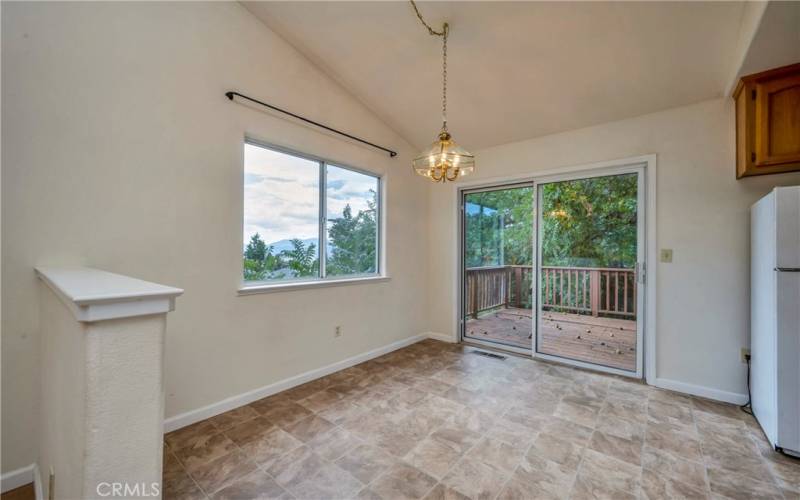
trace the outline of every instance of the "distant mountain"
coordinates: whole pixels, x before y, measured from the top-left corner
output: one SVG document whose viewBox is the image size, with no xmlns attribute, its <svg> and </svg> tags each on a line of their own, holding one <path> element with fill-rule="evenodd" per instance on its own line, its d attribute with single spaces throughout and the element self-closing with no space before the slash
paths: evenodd
<svg viewBox="0 0 800 500">
<path fill-rule="evenodd" d="M 273 253 L 278 254 L 284 251 L 288 251 L 293 249 L 293 247 L 290 239 L 286 239 L 266 244 L 268 247 L 271 246 L 273 247 Z M 306 249 L 310 244 L 314 244 L 315 248 L 315 257 L 317 256 L 318 250 L 318 238 L 309 238 L 300 240 L 304 243 Z"/>
</svg>

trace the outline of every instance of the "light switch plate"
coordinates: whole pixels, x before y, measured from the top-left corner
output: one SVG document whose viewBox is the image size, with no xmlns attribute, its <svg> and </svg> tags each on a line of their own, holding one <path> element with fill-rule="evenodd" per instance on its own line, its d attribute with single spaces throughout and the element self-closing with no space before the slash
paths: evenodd
<svg viewBox="0 0 800 500">
<path fill-rule="evenodd" d="M 671 263 L 673 258 L 673 250 L 671 249 L 661 249 L 660 254 L 660 258 L 661 262 L 666 263 Z"/>
</svg>

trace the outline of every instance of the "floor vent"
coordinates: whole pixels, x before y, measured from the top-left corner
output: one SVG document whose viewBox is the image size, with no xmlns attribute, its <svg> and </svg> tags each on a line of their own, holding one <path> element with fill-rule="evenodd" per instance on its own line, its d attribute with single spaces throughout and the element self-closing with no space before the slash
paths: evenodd
<svg viewBox="0 0 800 500">
<path fill-rule="evenodd" d="M 472 350 L 471 353 L 474 354 L 501 360 L 505 360 L 506 356 L 500 354 L 489 352 L 477 350 Z"/>
</svg>

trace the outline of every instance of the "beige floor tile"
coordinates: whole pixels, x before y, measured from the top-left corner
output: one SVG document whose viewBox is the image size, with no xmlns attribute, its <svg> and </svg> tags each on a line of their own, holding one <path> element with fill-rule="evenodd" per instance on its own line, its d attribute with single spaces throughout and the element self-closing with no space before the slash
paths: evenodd
<svg viewBox="0 0 800 500">
<path fill-rule="evenodd" d="M 624 399 L 613 396 L 605 400 L 600 412 L 600 419 L 606 421 L 612 421 L 622 419 L 642 424 L 646 424 L 648 420 L 647 411 L 647 400 L 634 400 Z"/>
<path fill-rule="evenodd" d="M 539 485 L 523 481 L 512 476 L 506 483 L 496 499 L 501 500 L 558 500 L 568 498 L 569 490 L 565 491 L 552 492 L 541 488 Z"/>
<path fill-rule="evenodd" d="M 298 485 L 292 488 L 292 492 L 298 499 L 345 499 L 354 497 L 363 487 L 362 483 L 355 478 L 346 471 L 334 465 L 330 464 L 324 466 Z"/>
<path fill-rule="evenodd" d="M 600 489 L 626 492 L 632 495 L 638 495 L 641 468 L 587 448 L 584 453 L 583 459 L 580 465 L 578 474 L 579 478 Z"/>
<path fill-rule="evenodd" d="M 634 420 L 630 420 L 623 418 L 611 418 L 604 416 L 601 412 L 596 425 L 595 430 L 610 435 L 626 439 L 633 440 L 643 441 L 646 433 L 646 423 L 640 423 Z"/>
<path fill-rule="evenodd" d="M 508 474 L 472 459 L 465 458 L 456 464 L 442 480 L 443 484 L 474 500 L 492 499 L 498 495 L 508 478 Z"/>
<path fill-rule="evenodd" d="M 576 480 L 569 498 L 572 500 L 637 500 L 638 496 L 625 491 L 614 489 L 604 482 L 597 481 L 579 476 Z"/>
<path fill-rule="evenodd" d="M 208 419 L 216 428 L 223 431 L 259 416 L 258 412 L 250 406 L 246 405 L 229 411 Z"/>
<path fill-rule="evenodd" d="M 283 428 L 291 435 L 303 442 L 308 442 L 320 435 L 329 431 L 335 427 L 333 424 L 323 418 L 314 415 L 310 415 L 305 418 Z"/>
<path fill-rule="evenodd" d="M 522 447 L 526 447 L 530 445 L 539 433 L 529 428 L 515 422 L 510 421 L 502 417 L 495 419 L 493 426 L 486 432 L 486 436 L 494 439 L 498 439 L 507 443 L 516 445 Z"/>
<path fill-rule="evenodd" d="M 747 477 L 741 476 L 717 469 L 710 468 L 707 470 L 711 491 L 734 500 L 749 499 L 777 500 L 783 498 L 783 493 L 774 483 L 757 481 Z"/>
<path fill-rule="evenodd" d="M 297 403 L 313 412 L 319 412 L 332 405 L 345 397 L 344 394 L 327 389 L 315 393 L 305 398 L 298 401 Z"/>
<path fill-rule="evenodd" d="M 469 408 L 465 408 L 464 412 L 460 412 L 451 418 L 451 423 L 457 427 L 480 434 L 484 434 L 493 426 L 497 419 L 497 417 L 478 409 Z"/>
<path fill-rule="evenodd" d="M 431 434 L 431 438 L 452 448 L 456 453 L 461 454 L 466 452 L 480 440 L 480 434 L 462 429 L 452 425 L 445 425 L 440 428 Z"/>
<path fill-rule="evenodd" d="M 211 495 L 232 483 L 236 480 L 249 474 L 257 469 L 256 464 L 247 457 L 241 450 L 236 450 L 230 453 L 198 467 L 190 472 L 191 476 L 204 492 Z"/>
<path fill-rule="evenodd" d="M 683 405 L 659 401 L 651 399 L 648 403 L 647 413 L 650 421 L 690 427 L 694 425 L 694 421 L 691 408 Z"/>
<path fill-rule="evenodd" d="M 417 444 L 404 458 L 406 462 L 437 479 L 441 479 L 452 467 L 460 458 L 461 454 L 454 450 L 452 447 L 432 438 L 426 438 Z"/>
<path fill-rule="evenodd" d="M 448 391 L 452 388 L 452 385 L 427 377 L 423 377 L 415 382 L 413 385 L 415 388 L 431 394 L 439 395 L 440 396 Z"/>
<path fill-rule="evenodd" d="M 249 442 L 241 446 L 242 451 L 250 458 L 263 467 L 268 468 L 281 456 L 300 447 L 303 443 L 278 427 L 273 429 L 258 439 Z"/>
<path fill-rule="evenodd" d="M 204 498 L 205 496 L 193 480 L 183 468 L 179 468 L 163 472 L 162 485 L 162 490 L 163 498 L 168 499 L 177 499 Z"/>
<path fill-rule="evenodd" d="M 530 457 L 535 456 L 556 463 L 565 471 L 576 471 L 583 455 L 584 447 L 578 445 L 570 441 L 564 440 L 553 434 L 542 433 L 535 440 L 526 454 Z"/>
<path fill-rule="evenodd" d="M 173 451 L 189 446 L 201 444 L 220 432 L 209 420 L 204 420 L 172 432 L 165 435 L 165 441 Z"/>
<path fill-rule="evenodd" d="M 287 492 L 282 488 L 267 474 L 261 470 L 257 470 L 233 482 L 229 485 L 219 491 L 213 496 L 213 500 L 243 500 L 247 499 L 258 500 L 274 500 L 279 499 L 285 496 Z"/>
<path fill-rule="evenodd" d="M 692 405 L 694 410 L 710 413 L 735 419 L 742 419 L 744 414 L 738 406 L 731 404 L 719 402 L 697 397 L 692 397 Z"/>
<path fill-rule="evenodd" d="M 539 432 L 543 430 L 545 425 L 549 422 L 552 417 L 536 412 L 525 406 L 512 406 L 501 416 L 505 419 L 528 428 L 532 432 Z"/>
<path fill-rule="evenodd" d="M 313 414 L 313 412 L 303 406 L 296 403 L 291 403 L 289 404 L 273 408 L 267 411 L 262 413 L 263 418 L 273 425 L 281 427 L 285 429 L 299 421 Z"/>
<path fill-rule="evenodd" d="M 340 400 L 317 413 L 317 415 L 331 422 L 336 425 L 342 425 L 346 422 L 362 415 L 368 411 L 368 409 L 357 405 L 348 399 Z"/>
<path fill-rule="evenodd" d="M 430 492 L 437 482 L 433 477 L 409 465 L 401 463 L 398 463 L 392 466 L 369 485 L 369 489 L 382 498 L 387 500 L 420 499 Z"/>
<path fill-rule="evenodd" d="M 262 416 L 242 423 L 230 428 L 225 431 L 225 435 L 237 444 L 241 446 L 250 442 L 258 440 L 272 430 L 276 428 L 268 418 Z"/>
<path fill-rule="evenodd" d="M 466 455 L 467 458 L 479 461 L 503 472 L 512 473 L 517 467 L 522 460 L 526 450 L 526 448 L 495 439 L 483 437 Z"/>
<path fill-rule="evenodd" d="M 704 489 L 698 489 L 676 479 L 667 477 L 650 470 L 643 470 L 641 482 L 641 498 L 649 500 L 671 500 L 696 499 L 698 500 L 710 498 L 710 493 Z"/>
<path fill-rule="evenodd" d="M 556 417 L 551 417 L 543 427 L 542 431 L 549 434 L 556 435 L 563 439 L 567 440 L 582 446 L 587 445 L 594 429 L 567 420 Z"/>
<path fill-rule="evenodd" d="M 442 484 L 437 484 L 424 498 L 424 500 L 469 500 L 469 498 L 456 491 Z"/>
<path fill-rule="evenodd" d="M 569 466 L 560 464 L 529 453 L 522 461 L 513 475 L 513 479 L 535 487 L 535 489 L 546 493 L 545 497 L 563 498 L 567 496 L 571 489 L 575 480 L 576 474 L 576 470 Z"/>
<path fill-rule="evenodd" d="M 289 488 L 296 486 L 315 473 L 325 465 L 325 461 L 306 446 L 303 446 L 283 455 L 274 461 L 266 470 L 282 487 Z"/>
<path fill-rule="evenodd" d="M 264 414 L 274 410 L 295 404 L 293 399 L 289 397 L 283 392 L 282 392 L 261 399 L 254 402 L 249 405 L 260 414 Z"/>
<path fill-rule="evenodd" d="M 645 438 L 645 443 L 652 447 L 686 459 L 697 462 L 702 462 L 703 459 L 699 440 L 695 437 L 691 431 L 684 427 L 675 426 L 671 424 L 650 422 L 647 426 Z"/>
<path fill-rule="evenodd" d="M 602 401 L 591 398 L 572 396 L 564 396 L 554 412 L 555 416 L 590 428 L 594 428 L 602 405 Z"/>
<path fill-rule="evenodd" d="M 350 432 L 340 427 L 335 427 L 328 431 L 317 435 L 307 443 L 317 454 L 329 461 L 333 461 L 343 456 L 348 452 L 364 442 Z"/>
<path fill-rule="evenodd" d="M 696 489 L 701 490 L 707 489 L 707 485 L 705 469 L 703 464 L 686 460 L 672 455 L 666 452 L 644 445 L 642 453 L 642 465 L 644 470 L 650 470 L 669 478 L 679 480 Z"/>
<path fill-rule="evenodd" d="M 372 437 L 369 441 L 398 458 L 403 457 L 415 447 L 417 443 L 423 439 L 422 433 L 419 429 L 415 429 L 411 426 L 407 425 L 400 427 L 395 423 L 390 423 L 382 427 L 379 432 Z"/>
<path fill-rule="evenodd" d="M 397 463 L 397 459 L 388 453 L 375 446 L 367 444 L 362 444 L 354 449 L 344 456 L 335 461 L 338 466 L 347 471 L 363 483 L 368 484 L 379 475 L 393 465 Z"/>
<path fill-rule="evenodd" d="M 588 447 L 593 450 L 637 466 L 641 466 L 641 451 L 643 441 L 638 439 L 630 440 L 596 431 L 592 435 Z"/>
<path fill-rule="evenodd" d="M 227 454 L 237 448 L 236 444 L 223 434 L 220 433 L 201 441 L 197 441 L 194 445 L 185 447 L 176 451 L 175 454 L 184 466 L 190 472 L 198 467 L 207 463 L 217 458 Z"/>
<path fill-rule="evenodd" d="M 661 389 L 654 389 L 649 394 L 649 401 L 657 401 L 670 404 L 676 404 L 691 408 L 692 404 L 691 397 L 683 394 L 672 391 Z"/>
</svg>

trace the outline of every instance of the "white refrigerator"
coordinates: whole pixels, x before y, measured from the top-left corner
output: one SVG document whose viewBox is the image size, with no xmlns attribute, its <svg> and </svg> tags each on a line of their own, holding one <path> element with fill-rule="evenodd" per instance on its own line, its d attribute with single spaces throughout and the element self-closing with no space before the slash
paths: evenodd
<svg viewBox="0 0 800 500">
<path fill-rule="evenodd" d="M 773 447 L 793 455 L 800 455 L 800 186 L 776 188 L 751 208 L 751 400 L 753 412 Z"/>
</svg>

